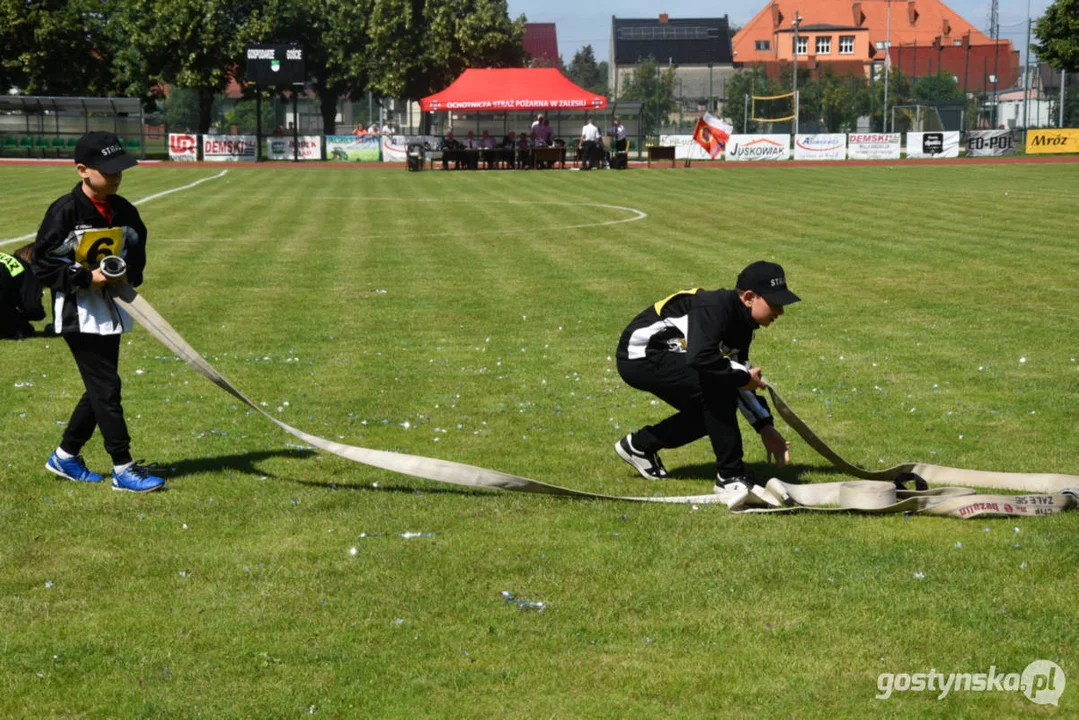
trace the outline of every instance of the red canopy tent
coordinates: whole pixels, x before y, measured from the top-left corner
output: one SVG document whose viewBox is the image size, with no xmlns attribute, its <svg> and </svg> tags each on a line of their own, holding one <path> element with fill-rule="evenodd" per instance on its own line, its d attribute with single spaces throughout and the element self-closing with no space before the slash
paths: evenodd
<svg viewBox="0 0 1079 720">
<path fill-rule="evenodd" d="M 423 112 L 440 111 L 581 110 L 601 110 L 607 107 L 607 99 L 578 87 L 554 68 L 513 68 L 509 69 L 468 69 L 446 89 L 421 99 L 420 106 Z"/>
</svg>

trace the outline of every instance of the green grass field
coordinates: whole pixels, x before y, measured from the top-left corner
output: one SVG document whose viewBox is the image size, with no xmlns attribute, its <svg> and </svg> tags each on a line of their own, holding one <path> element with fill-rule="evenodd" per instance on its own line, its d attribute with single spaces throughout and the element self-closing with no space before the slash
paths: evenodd
<svg viewBox="0 0 1079 720">
<path fill-rule="evenodd" d="M 0 717 L 422 718 L 965 717 L 1079 714 L 1075 687 L 1067 687 L 1058 707 L 1034 705 L 1020 692 L 899 692 L 877 701 L 879 673 L 1020 673 L 1032 660 L 1051 660 L 1079 684 L 1075 600 L 1079 592 L 1079 516 L 972 521 L 896 516 L 731 516 L 723 507 L 645 506 L 469 490 L 386 473 L 310 451 L 190 370 L 140 329 L 126 338 L 120 365 L 134 453 L 163 466 L 171 490 L 140 497 L 62 481 L 42 469 L 82 388 L 64 342 L 46 337 L 3 343 L 0 370 Z M 144 296 L 232 382 L 291 425 L 341 442 L 476 464 L 583 490 L 623 495 L 708 493 L 713 475 L 707 441 L 664 454 L 672 480 L 640 480 L 611 451 L 617 437 L 662 417 L 665 409 L 620 382 L 612 360 L 619 333 L 640 309 L 680 288 L 729 286 L 748 261 L 774 258 L 804 301 L 755 339 L 754 360 L 799 413 L 845 457 L 871 469 L 914 460 L 978 469 L 1079 474 L 1079 266 L 1077 165 L 955 165 L 487 173 L 233 167 L 225 176 L 139 206 L 151 233 Z M 48 204 L 78 179 L 69 167 L 0 167 L 0 241 L 34 232 Z M 759 473 L 807 483 L 842 479 L 791 432 L 793 465 L 774 474 L 746 427 L 747 462 Z M 122 194 L 135 201 L 221 172 L 211 167 L 142 167 L 126 172 Z M 97 435 L 83 453 L 92 469 L 104 470 L 109 460 Z M 505 602 L 502 592 L 546 605 L 542 612 Z"/>
</svg>

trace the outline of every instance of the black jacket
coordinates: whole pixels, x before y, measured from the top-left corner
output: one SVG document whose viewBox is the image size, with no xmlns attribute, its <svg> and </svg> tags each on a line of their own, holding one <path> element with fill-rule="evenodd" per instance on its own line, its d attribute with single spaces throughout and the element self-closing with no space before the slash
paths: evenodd
<svg viewBox="0 0 1079 720">
<path fill-rule="evenodd" d="M 39 321 L 45 318 L 45 310 L 42 303 L 42 287 L 33 273 L 29 264 L 21 258 L 0 251 L 0 296 L 4 305 L 3 312 L 16 311 L 25 321 Z"/>
<path fill-rule="evenodd" d="M 80 185 L 76 185 L 72 192 L 56 200 L 47 211 L 38 232 L 33 251 L 33 270 L 39 281 L 53 292 L 55 313 L 60 325 L 60 333 L 83 332 L 97 334 L 115 334 L 131 328 L 130 318 L 117 307 L 110 297 L 100 291 L 90 289 L 92 271 L 105 255 L 113 254 L 122 241 L 119 254 L 127 261 L 127 280 L 134 286 L 141 285 L 146 259 L 145 251 L 147 231 L 136 208 L 118 194 L 110 197 L 112 220 L 111 226 L 83 191 Z M 81 307 L 84 311 L 82 322 L 77 311 Z M 97 236 L 107 237 L 96 242 L 91 241 Z M 82 253 L 77 253 L 80 246 L 84 246 Z"/>
<path fill-rule="evenodd" d="M 750 380 L 749 351 L 754 331 L 760 327 L 735 291 L 722 289 L 709 291 L 698 288 L 679 292 L 650 306 L 637 315 L 622 333 L 617 350 L 619 361 L 639 361 L 660 353 L 684 353 L 687 366 L 696 371 L 702 389 L 706 394 L 713 390 L 736 390 L 740 395 L 738 405 L 757 431 L 773 422 L 764 399 L 750 392 L 741 390 Z"/>
</svg>

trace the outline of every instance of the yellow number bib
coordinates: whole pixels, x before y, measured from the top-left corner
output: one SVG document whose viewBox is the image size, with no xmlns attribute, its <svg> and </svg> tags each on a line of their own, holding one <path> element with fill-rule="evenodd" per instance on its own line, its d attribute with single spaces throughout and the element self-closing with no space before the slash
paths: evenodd
<svg viewBox="0 0 1079 720">
<path fill-rule="evenodd" d="M 84 231 L 75 252 L 75 261 L 90 269 L 96 269 L 103 258 L 110 255 L 121 256 L 123 248 L 123 232 L 121 227 Z"/>
</svg>

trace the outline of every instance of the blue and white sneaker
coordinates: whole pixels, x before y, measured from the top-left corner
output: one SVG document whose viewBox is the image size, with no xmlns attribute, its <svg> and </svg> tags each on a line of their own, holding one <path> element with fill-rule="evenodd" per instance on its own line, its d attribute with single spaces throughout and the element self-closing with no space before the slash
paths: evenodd
<svg viewBox="0 0 1079 720">
<path fill-rule="evenodd" d="M 113 490 L 124 491 L 139 493 L 150 492 L 166 488 L 164 479 L 153 475 L 147 467 L 140 464 L 145 461 L 136 461 L 118 473 L 114 469 L 111 474 Z"/>
<path fill-rule="evenodd" d="M 100 474 L 90 471 L 86 466 L 81 456 L 77 456 L 67 459 L 61 459 L 54 450 L 47 462 L 45 468 L 49 471 L 57 475 L 76 482 L 93 483 L 100 483 L 105 478 Z"/>
</svg>

